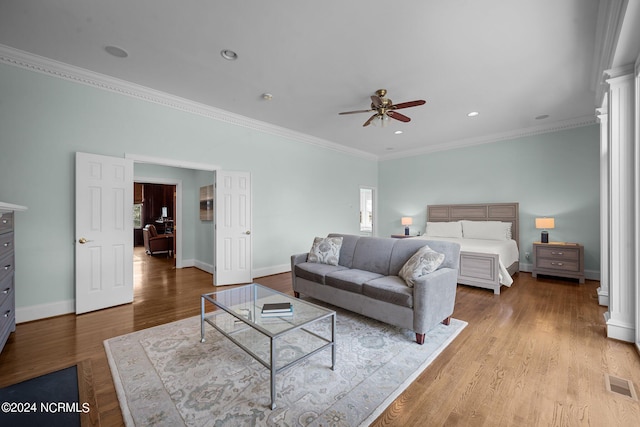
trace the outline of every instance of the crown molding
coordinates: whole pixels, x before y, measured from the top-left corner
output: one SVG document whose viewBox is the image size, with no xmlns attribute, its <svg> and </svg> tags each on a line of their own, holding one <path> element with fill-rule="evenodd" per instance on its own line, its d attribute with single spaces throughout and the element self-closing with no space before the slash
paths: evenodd
<svg viewBox="0 0 640 427">
<path fill-rule="evenodd" d="M 596 94 L 596 105 L 600 105 L 607 88 L 605 72 L 612 66 L 616 48 L 620 35 L 625 14 L 627 8 L 628 0 L 608 0 L 606 1 L 600 1 L 596 26 L 596 34 L 593 79 L 593 87 Z"/>
<path fill-rule="evenodd" d="M 547 125 L 543 125 L 477 137 L 458 140 L 449 141 L 422 148 L 394 153 L 380 157 L 380 161 L 409 157 L 436 152 L 462 148 L 496 142 L 549 133 L 597 124 L 597 117 L 591 115 L 555 122 Z"/>
<path fill-rule="evenodd" d="M 260 121 L 176 96 L 102 74 L 33 54 L 0 44 L 0 63 L 7 64 L 54 77 L 127 96 L 193 114 L 273 135 L 376 161 L 379 157 L 369 153 L 268 123 Z"/>
<path fill-rule="evenodd" d="M 386 160 L 460 148 L 528 136 L 558 131 L 597 123 L 595 115 L 529 128 L 459 140 L 455 140 L 413 150 L 407 150 L 379 156 L 285 128 L 256 120 L 139 85 L 19 50 L 0 44 L 0 62 L 50 76 L 127 96 L 185 112 L 202 116 L 234 125 L 347 154 L 370 160 Z"/>
</svg>

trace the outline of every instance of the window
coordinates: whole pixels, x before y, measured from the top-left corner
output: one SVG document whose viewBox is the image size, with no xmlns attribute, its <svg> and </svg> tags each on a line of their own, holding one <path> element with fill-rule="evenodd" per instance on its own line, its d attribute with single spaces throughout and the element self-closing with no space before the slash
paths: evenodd
<svg viewBox="0 0 640 427">
<path fill-rule="evenodd" d="M 143 205 L 144 204 L 140 203 L 138 204 L 134 204 L 133 207 L 133 225 L 135 229 L 141 229 L 143 225 L 142 224 L 142 215 Z"/>
</svg>

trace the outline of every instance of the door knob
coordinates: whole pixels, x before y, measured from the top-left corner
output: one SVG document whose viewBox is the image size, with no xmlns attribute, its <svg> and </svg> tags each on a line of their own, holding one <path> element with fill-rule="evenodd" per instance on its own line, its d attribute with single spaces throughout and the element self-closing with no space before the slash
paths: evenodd
<svg viewBox="0 0 640 427">
<path fill-rule="evenodd" d="M 252 232 L 248 230 L 244 233 L 247 235 L 250 235 L 251 233 Z"/>
<path fill-rule="evenodd" d="M 84 244 L 88 242 L 91 242 L 91 240 L 87 240 L 86 238 L 82 237 L 77 241 L 81 244 Z"/>
</svg>

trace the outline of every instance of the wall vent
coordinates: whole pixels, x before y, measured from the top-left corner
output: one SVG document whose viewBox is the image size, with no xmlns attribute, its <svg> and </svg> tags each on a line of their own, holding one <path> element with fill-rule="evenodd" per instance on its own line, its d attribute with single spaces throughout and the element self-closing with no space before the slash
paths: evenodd
<svg viewBox="0 0 640 427">
<path fill-rule="evenodd" d="M 612 376 L 608 374 L 605 374 L 605 379 L 606 387 L 607 391 L 630 398 L 636 401 L 638 400 L 633 384 L 630 380 L 625 379 Z"/>
</svg>

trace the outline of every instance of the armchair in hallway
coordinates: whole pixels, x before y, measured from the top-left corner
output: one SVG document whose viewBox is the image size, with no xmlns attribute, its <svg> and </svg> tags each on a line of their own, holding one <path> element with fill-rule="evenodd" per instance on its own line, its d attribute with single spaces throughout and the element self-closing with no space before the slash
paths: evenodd
<svg viewBox="0 0 640 427">
<path fill-rule="evenodd" d="M 145 250 L 147 254 L 152 255 L 156 253 L 166 253 L 170 256 L 173 251 L 173 234 L 165 234 L 159 235 L 154 224 L 147 224 L 143 229 L 143 235 Z"/>
</svg>

